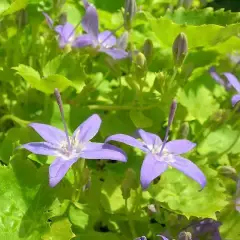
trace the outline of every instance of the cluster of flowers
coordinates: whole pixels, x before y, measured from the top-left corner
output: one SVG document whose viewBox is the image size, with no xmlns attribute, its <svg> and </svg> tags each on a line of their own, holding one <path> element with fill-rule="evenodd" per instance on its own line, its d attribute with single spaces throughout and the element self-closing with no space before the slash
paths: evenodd
<svg viewBox="0 0 240 240">
<path fill-rule="evenodd" d="M 44 142 L 32 142 L 20 146 L 36 154 L 53 156 L 56 157 L 49 169 L 49 185 L 54 188 L 63 178 L 74 163 L 81 159 L 97 159 L 114 160 L 123 162 L 127 162 L 127 155 L 123 150 L 108 143 L 114 141 L 120 142 L 141 150 L 145 155 L 140 172 L 140 182 L 143 190 L 147 189 L 153 180 L 159 176 L 170 167 L 176 168 L 183 173 L 197 182 L 204 188 L 206 184 L 206 178 L 201 170 L 192 162 L 180 155 L 190 151 L 197 145 L 190 141 L 183 139 L 168 141 L 170 128 L 174 117 L 177 106 L 177 102 L 173 100 L 171 107 L 165 136 L 163 140 L 155 134 L 146 131 L 140 128 L 136 132 L 135 137 L 124 134 L 117 134 L 107 137 L 103 143 L 92 142 L 91 140 L 95 137 L 99 130 L 102 121 L 99 115 L 94 114 L 78 126 L 71 137 L 68 133 L 64 117 L 61 96 L 56 88 L 55 93 L 59 107 L 64 127 L 64 131 L 58 129 L 49 125 L 38 123 L 33 123 L 29 125 L 44 139 Z M 118 40 L 114 35 L 112 31 L 99 32 L 99 28 L 98 15 L 95 6 L 83 0 L 86 13 L 81 22 L 82 28 L 85 33 L 81 35 L 76 35 L 76 28 L 68 22 L 55 26 L 53 21 L 45 12 L 44 15 L 50 28 L 57 32 L 59 47 L 63 48 L 68 44 L 73 48 L 91 47 L 95 52 L 102 52 L 110 56 L 114 59 L 122 59 L 128 57 L 129 53 L 126 50 L 126 35 L 122 35 Z M 215 71 L 215 67 L 208 70 L 213 79 L 220 84 L 227 90 L 235 89 L 238 93 L 232 97 L 232 104 L 234 108 L 240 100 L 240 84 L 237 78 L 231 73 L 223 73 L 224 78 Z M 181 65 L 183 60 L 179 57 L 185 57 L 187 45 L 184 34 L 180 34 L 176 40 L 174 45 L 173 52 L 177 60 L 176 65 Z M 219 223 L 208 219 L 199 223 L 193 232 L 196 234 L 209 231 L 210 226 L 213 230 L 213 239 L 221 239 L 218 231 Z M 168 240 L 164 235 L 158 235 L 164 240 Z M 143 240 L 147 238 L 143 236 L 137 239 Z"/>
<path fill-rule="evenodd" d="M 125 51 L 126 45 L 122 43 L 122 38 L 124 38 L 124 35 L 118 39 L 114 36 L 112 32 L 110 31 L 99 32 L 99 24 L 97 11 L 94 5 L 87 2 L 87 0 L 83 0 L 86 13 L 81 22 L 82 27 L 85 32 L 85 34 L 80 35 L 76 35 L 76 29 L 70 22 L 65 22 L 64 24 L 58 25 L 54 27 L 54 23 L 52 19 L 45 13 L 43 13 L 45 17 L 50 28 L 56 32 L 58 36 L 59 47 L 63 49 L 66 45 L 70 45 L 73 48 L 78 48 L 89 47 L 93 48 L 97 52 L 102 52 L 107 54 L 114 59 L 122 59 L 127 57 L 128 53 Z"/>
<path fill-rule="evenodd" d="M 143 189 L 146 189 L 152 181 L 168 169 L 169 166 L 178 169 L 191 178 L 198 182 L 203 189 L 206 183 L 206 178 L 200 169 L 192 162 L 180 156 L 194 148 L 196 144 L 184 139 L 176 140 L 167 142 L 170 127 L 173 120 L 177 105 L 176 100 L 172 103 L 165 137 L 163 141 L 155 134 L 147 132 L 142 129 L 137 129 L 137 134 L 141 140 L 125 134 L 116 134 L 108 137 L 103 144 L 89 141 L 98 133 L 101 123 L 101 118 L 96 114 L 92 115 L 75 130 L 72 136 L 69 136 L 64 118 L 60 94 L 56 88 L 55 92 L 60 109 L 64 126 L 65 126 L 65 131 L 60 130 L 52 126 L 38 123 L 29 124 L 46 142 L 33 142 L 22 145 L 22 147 L 36 154 L 54 156 L 56 157 L 55 161 L 49 166 L 49 176 L 50 186 L 55 187 L 65 175 L 69 169 L 79 158 L 90 159 L 109 159 L 123 162 L 127 162 L 127 157 L 124 151 L 112 145 L 108 144 L 109 141 L 118 141 L 139 149 L 143 151 L 146 155 L 141 168 L 140 181 Z"/>
</svg>

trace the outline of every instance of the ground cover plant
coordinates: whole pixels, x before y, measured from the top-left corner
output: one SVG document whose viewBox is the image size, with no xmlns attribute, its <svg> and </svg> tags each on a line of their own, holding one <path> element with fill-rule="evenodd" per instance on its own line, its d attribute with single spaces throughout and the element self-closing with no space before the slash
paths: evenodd
<svg viewBox="0 0 240 240">
<path fill-rule="evenodd" d="M 91 240 L 136 240 L 172 239 L 187 240 L 235 240 L 240 239 L 240 93 L 240 5 L 238 1 L 176 0 L 42 0 L 1 0 L 0 5 L 0 239 L 15 240 Z"/>
</svg>

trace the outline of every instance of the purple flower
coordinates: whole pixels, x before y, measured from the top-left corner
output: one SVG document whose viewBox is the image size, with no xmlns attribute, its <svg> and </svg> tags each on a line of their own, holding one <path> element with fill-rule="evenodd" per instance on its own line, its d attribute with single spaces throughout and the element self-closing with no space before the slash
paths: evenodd
<svg viewBox="0 0 240 240">
<path fill-rule="evenodd" d="M 79 126 L 73 133 L 72 137 L 69 136 L 67 131 L 63 113 L 61 99 L 58 101 L 64 125 L 65 131 L 60 130 L 52 126 L 44 124 L 36 123 L 29 124 L 46 142 L 33 142 L 22 145 L 21 147 L 26 149 L 36 154 L 43 155 L 55 156 L 56 158 L 50 166 L 49 171 L 49 183 L 52 188 L 57 185 L 65 175 L 69 169 L 79 158 L 90 159 L 108 159 L 121 161 L 126 163 L 126 156 L 124 152 L 120 149 L 116 147 L 109 144 L 92 142 L 90 140 L 98 133 L 101 123 L 100 117 L 96 114 L 94 114 L 81 124 Z M 59 96 L 60 99 L 60 93 Z"/>
<path fill-rule="evenodd" d="M 85 0 L 84 0 L 84 4 L 86 11 L 86 13 L 82 20 L 82 26 L 86 34 L 84 34 L 76 38 L 75 45 L 77 47 L 82 48 L 80 47 L 90 46 L 97 50 L 98 52 L 102 52 L 107 54 L 109 55 L 114 59 L 122 59 L 127 57 L 128 53 L 123 49 L 118 47 L 117 44 L 117 40 L 115 36 L 110 31 L 106 31 L 99 33 L 99 28 L 98 15 L 96 9 L 94 5 L 90 4 Z"/>
<path fill-rule="evenodd" d="M 219 232 L 219 228 L 221 225 L 221 223 L 212 219 L 208 218 L 206 219 L 204 219 L 198 223 L 194 225 L 193 230 L 193 238 L 197 240 L 204 236 L 206 237 L 206 234 L 211 236 L 211 239 L 214 240 L 221 240 L 221 237 Z"/>
<path fill-rule="evenodd" d="M 209 70 L 209 72 L 212 78 L 218 83 L 223 86 L 226 90 L 230 90 L 232 86 L 231 85 L 231 84 L 221 77 L 216 71 L 215 67 L 211 67 Z"/>
<path fill-rule="evenodd" d="M 114 141 L 118 141 L 129 145 L 137 148 L 141 150 L 146 153 L 146 155 L 141 168 L 140 178 L 141 184 L 143 189 L 146 189 L 153 180 L 164 172 L 170 167 L 176 168 L 200 184 L 203 189 L 206 183 L 206 179 L 204 175 L 200 169 L 192 162 L 180 156 L 180 154 L 184 154 L 194 148 L 196 144 L 184 139 L 175 140 L 168 142 L 167 141 L 169 129 L 172 122 L 173 118 L 176 108 L 176 104 L 177 103 L 173 102 L 170 113 L 168 126 L 164 140 L 163 142 L 160 137 L 152 133 L 147 132 L 141 129 L 137 131 L 138 134 L 143 141 L 140 141 L 133 137 L 123 134 L 119 134 L 113 135 L 107 138 L 105 142 Z"/>
<path fill-rule="evenodd" d="M 231 73 L 227 72 L 223 73 L 223 74 L 227 79 L 227 81 L 220 77 L 220 75 L 216 72 L 214 67 L 213 67 L 209 69 L 209 72 L 212 77 L 216 82 L 225 87 L 226 90 L 231 90 L 229 89 L 234 88 L 239 94 L 237 94 L 233 96 L 231 102 L 232 100 L 232 105 L 233 107 L 240 101 L 240 84 L 237 78 Z"/>
<path fill-rule="evenodd" d="M 77 37 L 75 35 L 75 31 L 74 27 L 71 23 L 67 22 L 61 25 L 58 25 L 55 27 L 54 28 L 53 21 L 50 17 L 50 16 L 45 13 L 42 14 L 45 16 L 45 17 L 49 27 L 55 31 L 58 35 L 58 39 L 59 45 L 60 48 L 64 48 L 67 44 L 70 44 L 72 47 L 76 47 L 76 41 Z"/>
<path fill-rule="evenodd" d="M 231 73 L 225 72 L 227 73 L 223 73 L 231 85 L 231 86 L 239 93 L 233 96 L 231 102 L 232 100 L 232 106 L 234 107 L 240 100 L 240 84 L 237 78 Z"/>
</svg>

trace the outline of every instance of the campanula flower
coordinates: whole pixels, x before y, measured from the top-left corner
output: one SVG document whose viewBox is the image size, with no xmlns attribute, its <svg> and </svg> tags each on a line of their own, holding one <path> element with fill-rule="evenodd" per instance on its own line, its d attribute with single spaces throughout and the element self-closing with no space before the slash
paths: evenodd
<svg viewBox="0 0 240 240">
<path fill-rule="evenodd" d="M 193 239 L 199 239 L 202 237 L 206 237 L 206 234 L 210 236 L 211 238 L 208 239 L 217 240 L 221 240 L 220 231 L 219 233 L 219 228 L 221 225 L 221 223 L 212 219 L 208 218 L 202 220 L 198 223 L 193 225 Z"/>
<path fill-rule="evenodd" d="M 237 78 L 232 73 L 226 72 L 222 74 L 226 77 L 227 81 L 224 81 L 215 70 L 214 68 L 210 68 L 210 70 L 209 71 L 213 79 L 220 84 L 225 87 L 226 90 L 231 90 L 229 89 L 233 88 L 239 93 L 235 95 L 234 95 L 231 100 L 233 108 L 240 100 L 240 84 Z"/>
<path fill-rule="evenodd" d="M 105 53 L 109 55 L 114 59 L 121 59 L 125 58 L 129 55 L 128 54 L 124 49 L 120 48 L 117 47 L 117 40 L 113 33 L 109 31 L 106 31 L 99 33 L 99 28 L 98 15 L 96 9 L 94 5 L 89 3 L 85 0 L 84 0 L 84 4 L 86 12 L 86 13 L 82 20 L 82 26 L 86 34 L 84 34 L 80 36 L 76 39 L 76 47 L 82 48 L 80 47 L 90 46 L 95 49 L 99 52 L 101 52 Z"/>
<path fill-rule="evenodd" d="M 65 132 L 50 125 L 38 123 L 33 123 L 29 125 L 44 139 L 44 142 L 33 142 L 22 145 L 22 147 L 36 154 L 43 155 L 55 156 L 55 159 L 49 168 L 49 181 L 51 188 L 58 184 L 65 175 L 69 169 L 79 158 L 90 159 L 108 159 L 121 161 L 126 163 L 126 156 L 124 152 L 120 149 L 116 147 L 109 144 L 92 142 L 90 140 L 98 133 L 101 123 L 100 117 L 96 114 L 94 114 L 81 124 L 79 126 L 74 132 L 72 136 L 69 136 L 67 130 L 64 118 L 62 107 L 60 105 L 60 110 L 64 124 Z"/>
<path fill-rule="evenodd" d="M 76 47 L 78 39 L 79 36 L 76 36 L 74 27 L 71 23 L 67 22 L 64 23 L 56 26 L 54 28 L 54 23 L 53 21 L 48 14 L 44 13 L 43 14 L 45 17 L 49 27 L 55 31 L 58 35 L 58 40 L 59 46 L 60 48 L 64 48 L 68 44 L 72 46 L 72 47 Z"/>
<path fill-rule="evenodd" d="M 169 141 L 168 143 L 167 141 L 170 125 L 171 125 L 176 108 L 176 102 L 173 102 L 170 113 L 169 118 L 168 126 L 164 140 L 163 142 L 160 137 L 152 133 L 147 132 L 140 128 L 137 132 L 142 141 L 130 136 L 123 134 L 116 134 L 111 136 L 106 139 L 106 142 L 113 141 L 118 141 L 129 145 L 137 148 L 143 151 L 146 155 L 141 168 L 140 178 L 141 184 L 143 189 L 146 189 L 152 181 L 164 172 L 170 167 L 176 168 L 200 184 L 203 189 L 206 183 L 206 178 L 202 172 L 194 163 L 180 155 L 185 153 L 193 149 L 196 145 L 196 144 L 184 139 Z"/>
</svg>

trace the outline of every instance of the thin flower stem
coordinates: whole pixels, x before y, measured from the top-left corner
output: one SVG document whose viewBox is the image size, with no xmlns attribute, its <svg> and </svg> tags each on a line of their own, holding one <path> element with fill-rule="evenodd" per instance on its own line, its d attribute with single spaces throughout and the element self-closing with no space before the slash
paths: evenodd
<svg viewBox="0 0 240 240">
<path fill-rule="evenodd" d="M 169 115 L 168 124 L 165 135 L 164 140 L 162 144 L 162 146 L 159 154 L 161 157 L 161 154 L 167 141 L 170 129 L 171 126 L 174 118 L 177 107 L 177 103 L 176 100 L 173 100 L 172 105 L 171 103 L 170 111 Z"/>
<path fill-rule="evenodd" d="M 176 67 L 174 67 L 173 74 L 169 82 L 169 85 L 173 84 L 172 83 L 175 79 L 178 72 L 178 68 Z"/>
<path fill-rule="evenodd" d="M 71 144 L 68 132 L 66 123 L 64 114 L 63 105 L 60 93 L 56 87 L 54 91 L 56 98 L 59 108 L 61 116 L 65 131 L 67 141 L 68 145 L 68 150 L 71 151 Z"/>
<path fill-rule="evenodd" d="M 125 211 L 127 216 L 130 229 L 133 239 L 135 239 L 137 236 L 135 229 L 134 224 L 131 218 L 131 214 L 129 212 L 128 207 L 128 203 L 126 198 L 125 201 Z"/>
<path fill-rule="evenodd" d="M 79 189 L 77 193 L 76 200 L 78 202 L 81 196 L 83 189 L 83 172 L 85 165 L 85 159 L 80 159 L 77 163 L 77 169 L 79 176 Z"/>
<path fill-rule="evenodd" d="M 159 107 L 159 103 L 156 103 L 151 105 L 145 106 L 130 106 L 122 105 L 124 106 L 116 105 L 88 105 L 87 107 L 91 110 L 113 110 L 111 111 L 118 110 L 146 110 L 151 109 L 157 107 Z"/>
</svg>

